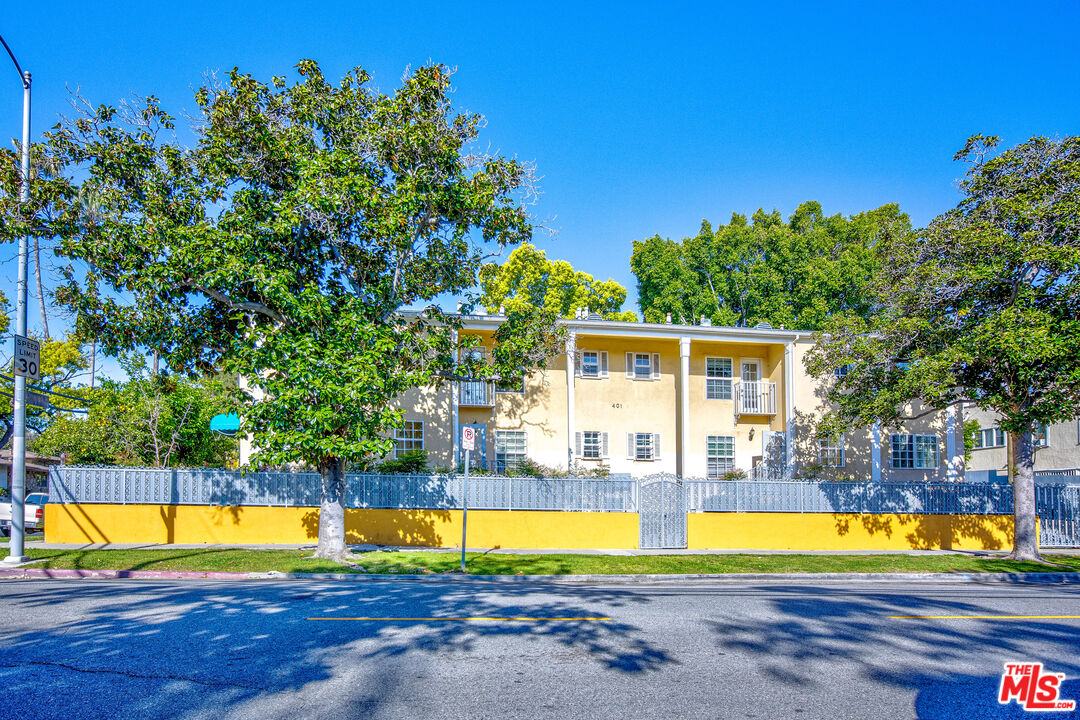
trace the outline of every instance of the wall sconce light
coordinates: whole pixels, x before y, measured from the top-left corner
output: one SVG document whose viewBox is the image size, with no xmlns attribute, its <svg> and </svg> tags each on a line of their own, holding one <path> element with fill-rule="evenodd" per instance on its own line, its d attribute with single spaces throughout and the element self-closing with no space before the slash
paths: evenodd
<svg viewBox="0 0 1080 720">
<path fill-rule="evenodd" d="M 749 440 L 753 440 L 755 430 L 756 429 L 752 428 L 749 430 L 749 434 L 748 438 Z"/>
</svg>

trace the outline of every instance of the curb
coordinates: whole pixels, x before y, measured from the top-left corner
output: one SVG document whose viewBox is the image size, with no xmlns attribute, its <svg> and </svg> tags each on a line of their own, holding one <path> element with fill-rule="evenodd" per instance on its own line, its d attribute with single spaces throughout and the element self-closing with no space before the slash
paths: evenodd
<svg viewBox="0 0 1080 720">
<path fill-rule="evenodd" d="M 127 579 L 142 580 L 211 580 L 224 581 L 323 580 L 364 582 L 379 581 L 497 583 L 596 584 L 615 584 L 712 583 L 727 584 L 753 582 L 787 583 L 838 582 L 921 583 L 1040 583 L 1080 583 L 1080 573 L 783 573 L 592 575 L 469 575 L 439 574 L 393 575 L 338 573 L 229 572 L 47 569 L 25 568 L 0 569 L 0 579 L 82 579 L 105 580 Z"/>
</svg>

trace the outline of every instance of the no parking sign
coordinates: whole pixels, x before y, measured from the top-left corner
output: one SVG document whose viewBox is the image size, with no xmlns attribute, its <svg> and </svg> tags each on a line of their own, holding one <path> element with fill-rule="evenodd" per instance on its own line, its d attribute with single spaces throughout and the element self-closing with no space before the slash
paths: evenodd
<svg viewBox="0 0 1080 720">
<path fill-rule="evenodd" d="M 462 430 L 462 446 L 464 450 L 468 450 L 470 451 L 475 450 L 475 429 L 471 427 L 464 427 Z"/>
</svg>

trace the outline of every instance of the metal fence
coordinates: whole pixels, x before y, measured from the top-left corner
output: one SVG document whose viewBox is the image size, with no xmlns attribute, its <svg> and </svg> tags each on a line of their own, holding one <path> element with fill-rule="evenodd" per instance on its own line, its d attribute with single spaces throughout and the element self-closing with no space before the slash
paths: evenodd
<svg viewBox="0 0 1080 720">
<path fill-rule="evenodd" d="M 50 470 L 50 501 L 63 503 L 168 504 L 230 506 L 319 506 L 321 494 L 320 475 L 308 472 L 247 472 L 207 469 L 131 468 L 60 466 Z M 543 478 L 482 475 L 468 478 L 468 507 L 478 509 L 637 512 L 638 482 L 625 476 L 606 478 Z M 345 506 L 355 508 L 453 509 L 462 507 L 465 477 L 457 475 L 402 475 L 352 474 L 346 475 Z"/>
<path fill-rule="evenodd" d="M 687 511 L 692 512 L 779 512 L 824 513 L 1000 514 L 1012 512 L 1013 498 L 1011 486 L 953 483 L 906 483 L 758 481 L 689 480 L 685 482 L 687 489 Z"/>
</svg>

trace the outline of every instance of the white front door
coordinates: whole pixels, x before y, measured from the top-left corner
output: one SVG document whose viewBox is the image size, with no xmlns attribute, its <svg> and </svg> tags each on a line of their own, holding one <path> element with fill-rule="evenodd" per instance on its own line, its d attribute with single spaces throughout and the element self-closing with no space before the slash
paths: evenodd
<svg viewBox="0 0 1080 720">
<path fill-rule="evenodd" d="M 760 360 L 754 359 L 751 360 L 743 359 L 741 363 L 741 380 L 744 382 L 758 382 L 760 379 Z"/>
</svg>

